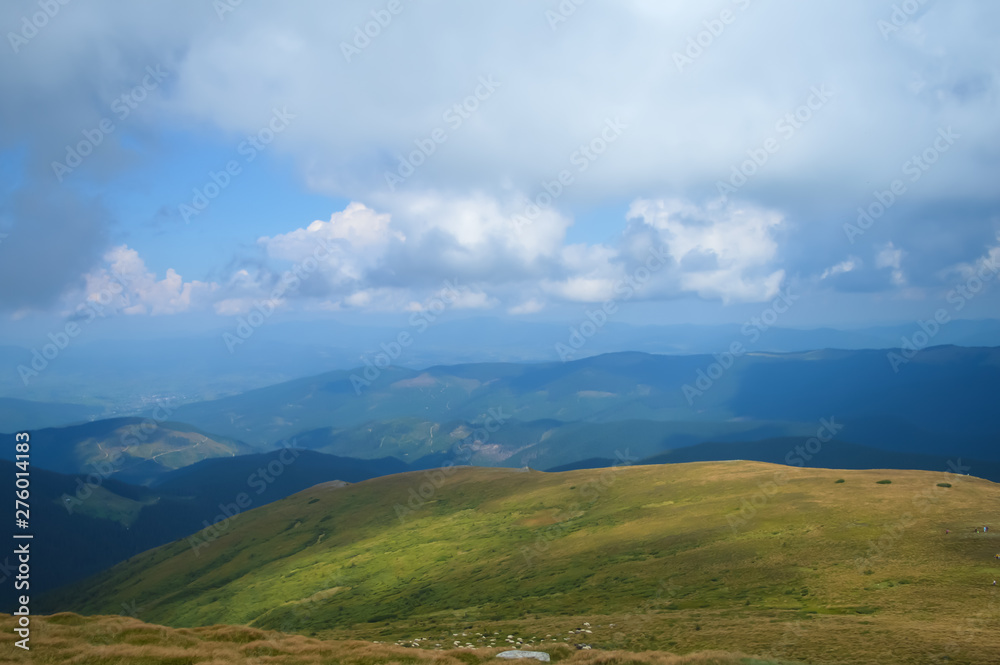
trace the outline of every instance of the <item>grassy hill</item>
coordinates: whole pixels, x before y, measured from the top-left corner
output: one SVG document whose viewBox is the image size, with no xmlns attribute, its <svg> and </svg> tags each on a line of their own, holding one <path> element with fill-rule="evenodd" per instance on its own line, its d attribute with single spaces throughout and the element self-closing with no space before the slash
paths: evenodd
<svg viewBox="0 0 1000 665">
<path fill-rule="evenodd" d="M 253 448 L 235 439 L 209 434 L 189 425 L 175 422 L 162 422 L 134 417 L 108 419 L 63 427 L 42 429 L 31 432 L 32 464 L 50 471 L 67 474 L 97 474 L 103 477 L 113 477 L 125 482 L 145 484 L 170 471 L 210 458 L 243 455 L 255 452 Z M 13 459 L 13 449 L 9 446 L 0 451 L 0 458 Z"/>
<path fill-rule="evenodd" d="M 641 459 L 635 463 L 641 465 L 733 460 L 737 459 L 827 469 L 905 469 L 935 471 L 949 471 L 949 462 L 957 463 L 957 458 L 940 455 L 928 455 L 876 449 L 834 439 L 817 446 L 807 438 L 786 437 L 747 442 L 708 442 L 671 450 Z M 1000 462 L 962 458 L 961 463 L 967 473 L 995 482 L 1000 482 Z M 621 460 L 594 457 L 546 469 L 551 472 L 609 467 L 621 464 Z"/>
<path fill-rule="evenodd" d="M 517 633 L 539 645 L 586 641 L 603 648 L 658 649 L 687 652 L 717 647 L 812 662 L 931 662 L 931 655 L 948 655 L 952 662 L 985 662 L 1000 649 L 1000 599 L 992 582 L 999 572 L 1000 537 L 972 531 L 996 517 L 1000 502 L 1000 486 L 978 478 L 917 471 L 831 471 L 746 462 L 716 462 L 547 473 L 475 468 L 459 469 L 442 478 L 420 472 L 388 476 L 345 487 L 318 486 L 243 515 L 196 556 L 186 541 L 163 546 L 44 599 L 47 609 L 109 614 L 132 602 L 140 607 L 139 619 L 181 627 L 229 622 L 336 638 L 390 639 L 429 636 L 437 640 L 470 627 L 485 635 Z"/>
<path fill-rule="evenodd" d="M 241 492 L 280 494 L 282 498 L 287 495 L 313 485 L 331 480 L 355 482 L 379 476 L 403 472 L 409 470 L 406 464 L 392 457 L 362 460 L 299 449 L 288 449 L 287 453 L 273 452 L 225 458 L 208 459 L 174 471 L 159 479 L 154 486 L 157 491 L 173 495 L 197 496 L 210 502 L 229 499 Z M 254 480 L 254 474 L 259 476 L 264 486 Z M 263 473 L 270 468 L 271 473 Z"/>
<path fill-rule="evenodd" d="M 79 487 L 86 483 L 86 477 L 69 476 L 31 467 L 30 503 L 33 532 L 37 534 L 32 544 L 31 590 L 40 591 L 78 580 L 143 551 L 158 543 L 148 540 L 144 529 L 135 530 L 131 528 L 140 512 L 156 503 L 161 498 L 148 488 L 133 486 L 111 479 L 91 487 L 86 500 L 75 506 L 64 501 L 63 496 L 75 497 Z M 16 469 L 13 462 L 0 459 L 0 475 L 7 479 L 12 492 Z M 17 557 L 7 551 L 1 558 L 0 565 L 5 570 L 15 570 Z M 10 610 L 17 595 L 11 591 L 0 600 L 0 610 Z M 172 540 L 181 534 L 162 524 L 160 533 Z"/>
<path fill-rule="evenodd" d="M 407 469 L 406 465 L 396 460 L 352 460 L 304 450 L 296 450 L 206 460 L 163 475 L 153 487 L 131 485 L 112 478 L 102 479 L 96 476 L 57 474 L 33 466 L 31 492 L 32 523 L 36 537 L 33 543 L 31 589 L 37 592 L 74 582 L 151 548 L 190 535 L 222 515 L 222 507 L 230 508 L 241 494 L 247 495 L 241 510 L 262 506 L 314 485 L 335 480 L 354 482 Z M 13 479 L 16 470 L 12 461 L 0 460 L 0 476 Z M 0 610 L 9 609 L 15 595 L 9 594 L 0 600 Z M 11 565 L 12 557 L 0 558 L 0 567 Z"/>
</svg>

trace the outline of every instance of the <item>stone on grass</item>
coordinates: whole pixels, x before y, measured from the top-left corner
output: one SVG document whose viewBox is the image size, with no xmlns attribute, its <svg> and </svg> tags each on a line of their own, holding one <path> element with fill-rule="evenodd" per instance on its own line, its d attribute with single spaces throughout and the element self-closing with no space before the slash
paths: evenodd
<svg viewBox="0 0 1000 665">
<path fill-rule="evenodd" d="M 513 650 L 509 650 L 497 654 L 497 658 L 513 659 L 534 658 L 540 661 L 546 662 L 550 662 L 549 653 L 537 651 Z"/>
</svg>

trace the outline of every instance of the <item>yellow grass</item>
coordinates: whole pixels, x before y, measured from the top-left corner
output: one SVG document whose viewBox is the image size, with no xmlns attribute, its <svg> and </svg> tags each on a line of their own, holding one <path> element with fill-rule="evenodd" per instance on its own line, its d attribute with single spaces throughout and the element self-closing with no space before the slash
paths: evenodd
<svg viewBox="0 0 1000 665">
<path fill-rule="evenodd" d="M 330 665 L 476 665 L 482 663 L 510 663 L 495 658 L 502 648 L 456 649 L 420 649 L 358 641 L 332 641 L 238 626 L 214 626 L 186 629 L 177 629 L 147 624 L 133 618 L 118 616 L 83 617 L 69 612 L 45 617 L 32 617 L 31 652 L 15 648 L 12 639 L 5 639 L 0 647 L 0 663 L 28 663 L 43 665 Z M 560 645 L 550 650 L 559 662 L 574 665 L 738 665 L 754 662 L 741 654 L 717 651 L 698 653 L 682 656 L 661 652 L 636 652 L 577 650 Z M 7 636 L 13 635 L 14 619 L 9 615 L 0 615 L 0 629 Z M 512 661 L 533 664 L 538 660 Z"/>
</svg>

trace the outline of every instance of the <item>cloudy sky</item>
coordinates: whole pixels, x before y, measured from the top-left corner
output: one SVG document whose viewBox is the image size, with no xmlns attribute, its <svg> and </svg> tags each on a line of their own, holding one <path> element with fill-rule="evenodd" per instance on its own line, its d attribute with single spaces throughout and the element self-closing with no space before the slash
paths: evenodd
<svg viewBox="0 0 1000 665">
<path fill-rule="evenodd" d="M 104 304 L 104 315 L 180 326 L 221 325 L 265 302 L 284 316 L 359 320 L 417 312 L 450 284 L 458 288 L 455 311 L 526 320 L 568 317 L 611 299 L 625 306 L 622 320 L 666 322 L 740 321 L 787 291 L 800 298 L 785 324 L 807 326 L 902 322 L 930 317 L 957 288 L 977 287 L 977 272 L 988 278 L 955 316 L 996 317 L 1000 296 L 989 262 L 1000 259 L 1000 43 L 995 38 L 1000 6 L 991 1 L 794 1 L 512 0 L 503 3 L 382 0 L 348 3 L 215 0 L 124 3 L 96 0 L 15 0 L 0 7 L 4 39 L 0 72 L 0 316 L 7 331 L 85 316 L 88 303 Z"/>
</svg>

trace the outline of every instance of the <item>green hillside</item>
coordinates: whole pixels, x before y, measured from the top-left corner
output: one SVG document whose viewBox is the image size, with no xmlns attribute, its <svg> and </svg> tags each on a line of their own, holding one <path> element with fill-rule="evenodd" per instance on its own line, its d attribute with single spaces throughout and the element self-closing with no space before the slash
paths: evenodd
<svg viewBox="0 0 1000 665">
<path fill-rule="evenodd" d="M 96 474 L 103 478 L 114 477 L 125 482 L 145 484 L 170 471 L 207 459 L 249 454 L 255 452 L 253 448 L 235 439 L 209 434 L 187 424 L 138 418 L 115 418 L 64 427 L 42 429 L 31 432 L 32 450 L 32 464 L 51 471 L 67 474 Z M 13 448 L 0 452 L 0 458 L 13 459 Z"/>
<path fill-rule="evenodd" d="M 684 652 L 720 648 L 814 662 L 929 662 L 927 654 L 949 655 L 951 662 L 977 662 L 1000 649 L 1000 598 L 991 583 L 1000 571 L 1000 537 L 972 530 L 991 521 L 1000 507 L 1000 486 L 972 477 L 917 471 L 830 471 L 745 462 L 714 462 L 551 473 L 475 468 L 454 470 L 446 479 L 418 472 L 378 478 L 346 487 L 318 486 L 244 515 L 229 524 L 196 556 L 183 540 L 143 554 L 44 601 L 48 609 L 115 614 L 123 604 L 137 603 L 141 620 L 175 626 L 235 623 L 337 638 L 441 638 L 459 630 L 521 635 L 537 644 L 589 641 L 603 648 L 653 648 Z"/>
<path fill-rule="evenodd" d="M 220 515 L 221 506 L 229 505 L 243 493 L 245 507 L 260 507 L 322 482 L 338 481 L 353 482 L 409 469 L 396 459 L 355 460 L 304 450 L 294 450 L 205 460 L 163 475 L 153 487 L 139 486 L 86 474 L 72 475 L 55 473 L 31 465 L 30 501 L 34 540 L 31 549 L 32 573 L 31 590 L 39 592 L 82 580 L 146 550 L 185 537 L 201 529 Z M 0 460 L 0 477 L 13 479 L 19 470 L 12 461 Z M 17 596 L 10 594 L 0 598 L 0 611 L 12 611 Z"/>
</svg>

